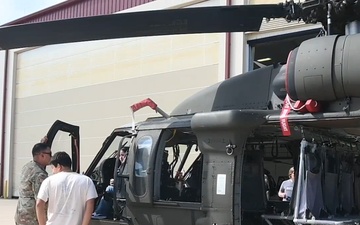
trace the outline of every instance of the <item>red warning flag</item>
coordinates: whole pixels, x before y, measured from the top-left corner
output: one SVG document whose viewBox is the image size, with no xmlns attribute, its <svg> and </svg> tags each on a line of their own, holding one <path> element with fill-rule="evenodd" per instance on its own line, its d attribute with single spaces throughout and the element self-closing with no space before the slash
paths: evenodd
<svg viewBox="0 0 360 225">
<path fill-rule="evenodd" d="M 144 107 L 148 106 L 154 110 L 158 109 L 157 108 L 157 104 L 154 102 L 149 98 L 146 99 L 140 102 L 134 104 L 129 107 L 131 108 L 133 112 L 135 112 L 140 109 Z"/>
<path fill-rule="evenodd" d="M 287 95 L 284 101 L 284 105 L 281 112 L 280 117 L 280 125 L 282 132 L 283 136 L 291 136 L 291 132 L 290 127 L 288 121 L 288 114 L 290 113 L 291 109 L 290 102 Z"/>
</svg>

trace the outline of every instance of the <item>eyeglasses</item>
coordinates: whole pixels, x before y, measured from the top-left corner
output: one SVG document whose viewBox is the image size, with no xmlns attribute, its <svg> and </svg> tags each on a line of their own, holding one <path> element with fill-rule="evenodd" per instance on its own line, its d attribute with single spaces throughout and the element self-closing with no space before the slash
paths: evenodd
<svg viewBox="0 0 360 225">
<path fill-rule="evenodd" d="M 52 152 L 43 152 L 41 153 L 46 154 L 50 156 L 51 158 L 52 156 Z"/>
</svg>

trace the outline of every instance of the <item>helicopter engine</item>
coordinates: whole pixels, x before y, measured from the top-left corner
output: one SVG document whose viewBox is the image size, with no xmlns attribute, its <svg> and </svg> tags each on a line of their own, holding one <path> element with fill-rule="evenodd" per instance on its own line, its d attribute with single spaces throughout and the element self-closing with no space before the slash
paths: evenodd
<svg viewBox="0 0 360 225">
<path fill-rule="evenodd" d="M 360 33 L 353 35 L 337 36 L 335 35 L 322 37 L 308 40 L 303 42 L 300 46 L 289 53 L 284 80 L 286 91 L 291 99 L 304 101 L 311 99 L 318 101 L 332 101 L 342 99 L 348 97 L 360 97 L 360 63 L 357 57 L 360 49 Z"/>
</svg>

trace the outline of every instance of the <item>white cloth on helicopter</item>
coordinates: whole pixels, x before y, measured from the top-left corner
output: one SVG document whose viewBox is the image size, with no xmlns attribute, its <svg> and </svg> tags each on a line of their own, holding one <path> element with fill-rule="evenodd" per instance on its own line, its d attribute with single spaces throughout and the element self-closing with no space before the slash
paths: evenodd
<svg viewBox="0 0 360 225">
<path fill-rule="evenodd" d="M 324 192 L 324 204 L 329 214 L 335 215 L 337 209 L 339 205 L 339 201 L 338 182 L 338 174 L 332 173 L 325 173 L 324 186 L 323 190 Z"/>
<path fill-rule="evenodd" d="M 306 190 L 307 194 L 306 197 L 307 207 L 315 218 L 319 218 L 321 210 L 324 208 L 323 202 L 322 191 L 321 177 L 321 173 L 316 174 L 309 171 L 307 171 L 306 174 Z"/>
<path fill-rule="evenodd" d="M 340 198 L 342 207 L 344 211 L 346 214 L 350 214 L 354 205 L 353 185 L 353 174 L 351 173 L 342 173 L 341 176 L 340 188 L 341 188 Z"/>
<path fill-rule="evenodd" d="M 300 200 L 299 217 L 304 219 L 308 216 L 306 212 L 309 210 L 315 218 L 319 218 L 321 210 L 324 209 L 322 190 L 321 175 L 322 169 L 320 155 L 319 157 L 318 152 L 314 151 L 314 152 L 306 154 L 304 159 L 305 167 L 305 180 L 301 181 Z"/>
<path fill-rule="evenodd" d="M 360 208 L 360 166 L 359 161 L 358 159 L 354 165 L 354 195 L 355 205 L 359 210 Z"/>
<path fill-rule="evenodd" d="M 299 218 L 304 219 L 306 219 L 306 212 L 308 209 L 315 218 L 319 218 L 321 210 L 324 208 L 322 195 L 321 180 L 321 173 L 316 174 L 309 172 L 311 171 L 306 171 L 305 174 L 305 178 L 304 182 L 302 182 L 301 186 L 300 195 L 300 199 Z"/>
</svg>

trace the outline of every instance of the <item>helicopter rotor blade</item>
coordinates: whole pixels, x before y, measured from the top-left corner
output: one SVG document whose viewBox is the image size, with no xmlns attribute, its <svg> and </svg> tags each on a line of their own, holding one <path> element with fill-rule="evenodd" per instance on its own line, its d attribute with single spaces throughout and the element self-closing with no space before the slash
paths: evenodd
<svg viewBox="0 0 360 225">
<path fill-rule="evenodd" d="M 286 11 L 283 5 L 279 4 L 270 4 L 266 5 L 247 5 L 195 8 L 175 9 L 128 13 L 123 13 L 99 16 L 70 19 L 28 24 L 0 27 L 0 50 L 63 43 L 118 38 L 163 35 L 205 33 L 258 31 L 263 18 L 280 18 L 286 16 Z"/>
</svg>

